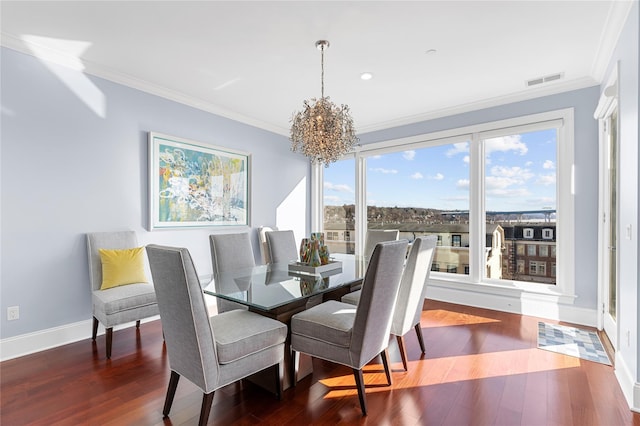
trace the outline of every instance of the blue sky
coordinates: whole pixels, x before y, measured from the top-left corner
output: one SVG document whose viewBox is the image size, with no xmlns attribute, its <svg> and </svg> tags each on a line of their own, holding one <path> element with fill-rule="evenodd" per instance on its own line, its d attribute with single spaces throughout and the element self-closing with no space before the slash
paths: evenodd
<svg viewBox="0 0 640 426">
<path fill-rule="evenodd" d="M 469 206 L 469 144 L 464 142 L 376 156 L 367 158 L 367 205 L 434 208 L 444 210 L 467 210 Z M 485 170 L 486 210 L 491 211 L 536 210 L 546 208 L 556 209 L 556 129 L 545 130 L 485 140 L 487 160 Z M 335 163 L 324 170 L 324 199 L 326 205 L 353 204 L 355 198 L 354 159 Z"/>
</svg>

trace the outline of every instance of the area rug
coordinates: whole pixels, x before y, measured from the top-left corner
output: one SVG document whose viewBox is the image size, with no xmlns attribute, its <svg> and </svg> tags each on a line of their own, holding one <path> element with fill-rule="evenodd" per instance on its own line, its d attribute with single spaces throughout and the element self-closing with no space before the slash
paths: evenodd
<svg viewBox="0 0 640 426">
<path fill-rule="evenodd" d="M 597 333 L 576 328 L 554 324 L 538 322 L 538 348 L 608 365 L 611 365 L 610 361 L 597 334 Z"/>
</svg>

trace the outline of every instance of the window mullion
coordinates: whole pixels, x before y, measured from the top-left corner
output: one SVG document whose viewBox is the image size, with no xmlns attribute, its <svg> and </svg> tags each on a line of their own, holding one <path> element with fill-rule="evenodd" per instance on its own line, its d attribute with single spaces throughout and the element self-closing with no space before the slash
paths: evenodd
<svg viewBox="0 0 640 426">
<path fill-rule="evenodd" d="M 469 206 L 469 270 L 471 282 L 481 282 L 484 276 L 484 252 L 485 240 L 484 236 L 485 222 L 484 199 L 484 147 L 481 142 L 479 133 L 474 133 L 471 138 L 470 145 L 470 174 L 469 195 L 470 199 Z"/>
<path fill-rule="evenodd" d="M 355 169 L 355 179 L 356 183 L 355 196 L 355 235 L 356 239 L 355 244 L 355 251 L 356 255 L 362 255 L 364 251 L 365 239 L 367 228 L 367 211 L 366 188 L 366 158 L 358 153 L 356 154 Z"/>
</svg>

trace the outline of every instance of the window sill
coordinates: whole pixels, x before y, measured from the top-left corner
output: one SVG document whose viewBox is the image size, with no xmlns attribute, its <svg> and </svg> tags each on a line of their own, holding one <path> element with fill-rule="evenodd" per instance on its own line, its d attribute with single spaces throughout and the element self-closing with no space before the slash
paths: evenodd
<svg viewBox="0 0 640 426">
<path fill-rule="evenodd" d="M 435 287 L 439 287 L 472 293 L 477 293 L 522 299 L 535 299 L 569 305 L 573 305 L 577 295 L 564 293 L 556 285 L 534 284 L 502 280 L 501 282 L 476 282 L 464 281 L 451 277 L 447 277 L 446 274 L 435 274 L 431 273 L 428 282 L 428 286 Z"/>
</svg>

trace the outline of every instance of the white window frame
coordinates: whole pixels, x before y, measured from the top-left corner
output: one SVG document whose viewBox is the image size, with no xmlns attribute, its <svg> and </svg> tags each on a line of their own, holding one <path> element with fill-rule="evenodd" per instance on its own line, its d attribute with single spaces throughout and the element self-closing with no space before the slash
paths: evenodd
<svg viewBox="0 0 640 426">
<path fill-rule="evenodd" d="M 528 239 L 533 239 L 534 235 L 534 230 L 531 228 L 524 228 L 523 231 L 523 238 Z"/>
<path fill-rule="evenodd" d="M 398 139 L 366 144 L 358 147 L 344 158 L 356 158 L 356 254 L 362 254 L 367 225 L 366 208 L 366 158 L 375 155 L 460 142 L 470 142 L 470 206 L 469 249 L 470 275 L 439 273 L 431 273 L 430 280 L 435 284 L 460 290 L 477 291 L 478 285 L 489 284 L 483 291 L 499 295 L 510 294 L 513 288 L 526 292 L 552 296 L 560 303 L 572 304 L 575 299 L 575 225 L 574 152 L 574 108 L 568 108 L 535 114 Z M 486 224 L 484 210 L 484 186 L 485 158 L 482 140 L 511 134 L 528 132 L 556 127 L 558 139 L 557 147 L 556 214 L 556 260 L 557 266 L 556 285 L 484 278 L 484 245 Z M 312 167 L 311 180 L 312 228 L 322 229 L 323 195 L 323 166 L 315 163 Z"/>
</svg>

